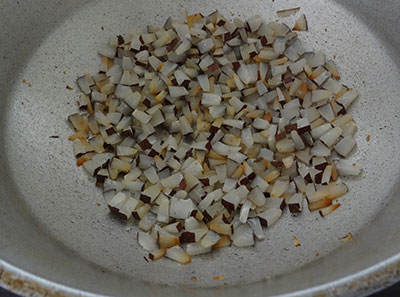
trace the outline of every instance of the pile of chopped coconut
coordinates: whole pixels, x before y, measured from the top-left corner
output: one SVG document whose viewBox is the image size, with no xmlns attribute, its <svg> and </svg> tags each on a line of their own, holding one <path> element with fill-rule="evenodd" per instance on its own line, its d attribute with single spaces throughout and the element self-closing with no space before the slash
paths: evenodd
<svg viewBox="0 0 400 297">
<path fill-rule="evenodd" d="M 356 126 L 347 110 L 359 94 L 341 83 L 338 70 L 333 60 L 327 60 L 323 52 L 306 52 L 295 31 L 307 31 L 306 17 L 302 13 L 292 30 L 286 25 L 275 21 L 265 22 L 258 14 L 245 21 L 235 18 L 232 22 L 216 11 L 207 16 L 197 13 L 176 21 L 169 18 L 162 28 L 148 26 L 145 30 L 117 36 L 99 50 L 102 59 L 99 74 L 81 76 L 78 81 L 82 94 L 79 101 L 81 113 L 72 115 L 68 118 L 77 132 L 69 138 L 73 141 L 78 166 L 82 165 L 87 172 L 96 179 L 96 185 L 103 189 L 110 210 L 124 220 L 134 219 L 139 225 L 138 242 L 145 249 L 150 251 L 149 258 L 155 260 L 164 256 L 182 263 L 189 263 L 192 256 L 210 252 L 214 249 L 232 245 L 239 247 L 251 246 L 265 237 L 264 228 L 268 228 L 278 220 L 287 205 L 291 213 L 300 213 L 306 203 L 310 210 L 319 210 L 324 217 L 340 206 L 334 200 L 348 191 L 347 186 L 338 180 L 338 176 L 359 174 L 361 169 L 345 159 L 355 145 L 354 137 Z M 277 12 L 280 17 L 295 14 L 299 8 Z"/>
</svg>

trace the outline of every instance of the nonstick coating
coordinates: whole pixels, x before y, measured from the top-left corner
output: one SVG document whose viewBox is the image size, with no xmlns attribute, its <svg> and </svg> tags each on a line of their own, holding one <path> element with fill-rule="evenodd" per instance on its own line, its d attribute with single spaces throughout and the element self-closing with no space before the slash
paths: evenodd
<svg viewBox="0 0 400 297">
<path fill-rule="evenodd" d="M 399 84 L 400 79 L 399 28 L 400 3 L 395 1 L 302 1 L 238 0 L 204 1 L 185 0 L 171 1 L 142 0 L 102 1 L 6 1 L 0 3 L 0 93 L 0 165 L 0 284 L 20 292 L 78 294 L 92 293 L 117 296 L 216 296 L 224 293 L 233 296 L 268 296 L 296 292 L 300 295 L 323 293 L 328 296 L 360 294 L 374 290 L 396 279 L 400 235 L 398 231 L 400 202 L 398 184 L 400 169 L 399 154 L 400 148 L 399 117 L 400 107 Z M 178 16 L 181 9 L 206 14 L 217 9 L 228 17 L 236 16 L 244 18 L 257 14 L 272 20 L 278 19 L 275 10 L 299 6 L 308 18 L 309 32 L 301 33 L 301 39 L 308 50 L 322 50 L 338 64 L 343 83 L 358 90 L 362 94 L 351 110 L 359 129 L 356 135 L 357 147 L 349 158 L 364 168 L 362 175 L 354 179 L 345 178 L 350 190 L 341 201 L 341 207 L 326 218 L 306 211 L 294 218 L 287 211 L 276 224 L 267 230 L 267 240 L 257 243 L 254 248 L 224 248 L 209 255 L 194 257 L 190 265 L 180 265 L 165 259 L 152 263 L 145 262 L 146 252 L 139 248 L 136 239 L 137 228 L 133 222 L 124 223 L 109 214 L 103 196 L 82 168 L 76 168 L 71 144 L 67 139 L 72 132 L 66 122 L 67 116 L 77 111 L 78 88 L 75 83 L 77 76 L 87 71 L 96 72 L 100 61 L 97 50 L 110 36 L 149 24 L 161 26 L 169 15 Z M 343 239 L 350 231 L 354 238 L 344 243 Z M 283 19 L 291 26 L 296 16 Z M 294 247 L 293 236 L 299 239 L 301 246 Z M 213 280 L 214 275 L 225 277 L 223 281 Z M 23 282 L 18 287 L 10 277 Z"/>
</svg>

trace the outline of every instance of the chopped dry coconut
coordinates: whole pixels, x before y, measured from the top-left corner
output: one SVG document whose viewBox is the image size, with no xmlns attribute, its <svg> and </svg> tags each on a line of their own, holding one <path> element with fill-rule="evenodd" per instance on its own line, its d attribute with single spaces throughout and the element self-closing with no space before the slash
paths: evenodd
<svg viewBox="0 0 400 297">
<path fill-rule="evenodd" d="M 301 245 L 297 237 L 295 235 L 293 238 L 294 244 L 296 247 L 301 246 Z"/>
<path fill-rule="evenodd" d="M 354 237 L 352 235 L 350 232 L 343 238 L 342 238 L 344 242 L 346 242 Z"/>
<path fill-rule="evenodd" d="M 225 279 L 221 276 L 213 276 L 214 281 L 215 280 L 218 280 L 221 281 Z"/>
<path fill-rule="evenodd" d="M 295 216 L 306 207 L 326 217 L 341 205 L 332 202 L 349 191 L 339 177 L 359 175 L 362 169 L 346 159 L 355 146 L 354 135 L 357 129 L 349 109 L 359 93 L 341 83 L 337 65 L 321 51 L 313 52 L 305 49 L 300 40 L 301 31 L 309 30 L 305 14 L 300 14 L 292 30 L 283 23 L 263 20 L 258 14 L 244 21 L 236 18 L 233 22 L 216 11 L 207 16 L 197 13 L 178 21 L 169 18 L 162 27 L 147 26 L 146 31 L 134 31 L 113 37 L 98 50 L 101 56 L 99 72 L 95 74 L 85 73 L 76 80 L 81 92 L 78 102 L 80 112 L 70 116 L 69 121 L 75 132 L 69 138 L 72 142 L 77 166 L 83 167 L 103 191 L 110 211 L 124 220 L 135 220 L 140 230 L 137 235 L 138 244 L 149 252 L 148 258 L 153 261 L 165 257 L 183 264 L 190 263 L 193 256 L 211 252 L 215 249 L 229 246 L 248 247 L 265 238 L 265 229 L 278 222 L 286 208 Z M 277 11 L 278 16 L 284 17 L 296 14 L 299 8 Z M 298 239 L 294 237 L 295 246 L 300 246 Z M 224 280 L 219 276 L 213 276 L 217 280 Z"/>
</svg>

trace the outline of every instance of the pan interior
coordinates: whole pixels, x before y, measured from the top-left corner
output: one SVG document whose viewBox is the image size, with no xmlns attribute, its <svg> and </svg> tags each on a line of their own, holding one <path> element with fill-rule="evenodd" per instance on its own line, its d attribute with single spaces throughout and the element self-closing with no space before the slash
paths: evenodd
<svg viewBox="0 0 400 297">
<path fill-rule="evenodd" d="M 9 262 L 49 279 L 81 289 L 123 296 L 131 286 L 141 286 L 142 281 L 180 287 L 213 287 L 225 284 L 231 285 L 246 284 L 262 280 L 267 276 L 289 282 L 289 275 L 296 275 L 298 269 L 304 267 L 316 271 L 326 266 L 335 254 L 338 261 L 346 261 L 345 250 L 360 244 L 362 236 L 368 229 L 367 225 L 397 202 L 392 200 L 400 171 L 400 163 L 396 161 L 400 145 L 398 118 L 400 107 L 398 84 L 400 80 L 399 57 L 371 26 L 345 7 L 333 1 L 246 1 L 203 1 L 181 0 L 166 2 L 151 0 L 122 0 L 113 4 L 109 1 L 97 1 L 54 5 L 54 14 L 62 15 L 59 9 L 71 10 L 53 24 L 53 28 L 41 40 L 40 44 L 25 60 L 25 67 L 13 74 L 14 86 L 3 98 L 4 115 L 1 119 L 3 176 L 3 189 L 0 193 L 0 201 L 4 201 L 1 231 L 0 256 Z M 96 50 L 113 35 L 127 32 L 132 28 L 143 27 L 148 24 L 161 25 L 169 15 L 178 16 L 181 9 L 207 14 L 218 8 L 225 16 L 247 18 L 257 13 L 268 19 L 277 19 L 275 10 L 299 6 L 308 18 L 309 32 L 301 33 L 301 39 L 308 50 L 324 50 L 328 58 L 334 57 L 341 73 L 343 83 L 358 90 L 361 94 L 351 111 L 359 128 L 356 136 L 357 146 L 350 158 L 364 169 L 362 175 L 355 179 L 345 178 L 350 190 L 340 202 L 341 207 L 326 218 L 321 218 L 319 214 L 306 211 L 294 218 L 286 211 L 281 219 L 266 231 L 266 240 L 258 242 L 254 248 L 224 248 L 209 255 L 193 257 L 191 264 L 183 266 L 163 259 L 153 263 L 145 262 L 146 253 L 138 245 L 136 239 L 137 228 L 133 222 L 124 223 L 109 214 L 101 193 L 83 170 L 76 167 L 71 144 L 67 139 L 72 132 L 66 122 L 67 116 L 77 111 L 76 101 L 78 97 L 76 77 L 88 71 L 96 72 L 100 60 Z M 42 258 L 47 254 L 49 263 L 42 261 L 38 265 L 28 264 L 30 257 L 36 257 L 40 249 Z M 329 280 L 330 276 L 325 275 L 308 283 L 299 284 L 299 288 Z M 279 287 L 271 281 L 271 294 L 289 292 L 287 288 Z M 356 238 L 344 244 L 342 238 L 351 232 Z M 46 23 L 47 14 L 36 10 L 36 16 Z M 93 277 L 79 276 L 79 272 L 93 272 Z M 367 257 L 366 247 L 360 249 L 360 257 Z M 296 17 L 282 19 L 291 26 Z M 76 277 L 64 276 L 75 269 L 78 273 Z M 301 246 L 294 247 L 293 236 L 299 239 Z M 19 246 L 14 252 L 7 240 Z M 213 280 L 214 275 L 225 277 L 223 281 Z M 65 272 L 57 271 L 58 265 L 65 265 Z M 14 44 L 14 50 L 18 53 L 20 45 Z M 102 282 L 95 285 L 96 275 Z M 67 264 L 59 254 L 72 262 Z M 193 275 L 198 281 L 190 281 Z"/>
</svg>

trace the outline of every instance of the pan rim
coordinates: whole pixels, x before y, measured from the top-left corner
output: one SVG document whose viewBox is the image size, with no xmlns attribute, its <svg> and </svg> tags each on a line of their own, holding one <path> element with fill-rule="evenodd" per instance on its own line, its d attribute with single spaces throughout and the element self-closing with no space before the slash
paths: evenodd
<svg viewBox="0 0 400 297">
<path fill-rule="evenodd" d="M 298 291 L 275 296 L 286 297 L 325 296 L 364 296 L 380 290 L 393 284 L 400 280 L 400 253 L 399 253 L 379 263 L 348 276 L 332 281 Z M 106 296 L 77 289 L 51 281 L 33 274 L 6 262 L 0 258 L 0 286 L 14 293 L 24 296 L 48 296 L 83 297 L 104 297 Z M 209 288 L 214 290 L 219 288 Z"/>
</svg>

